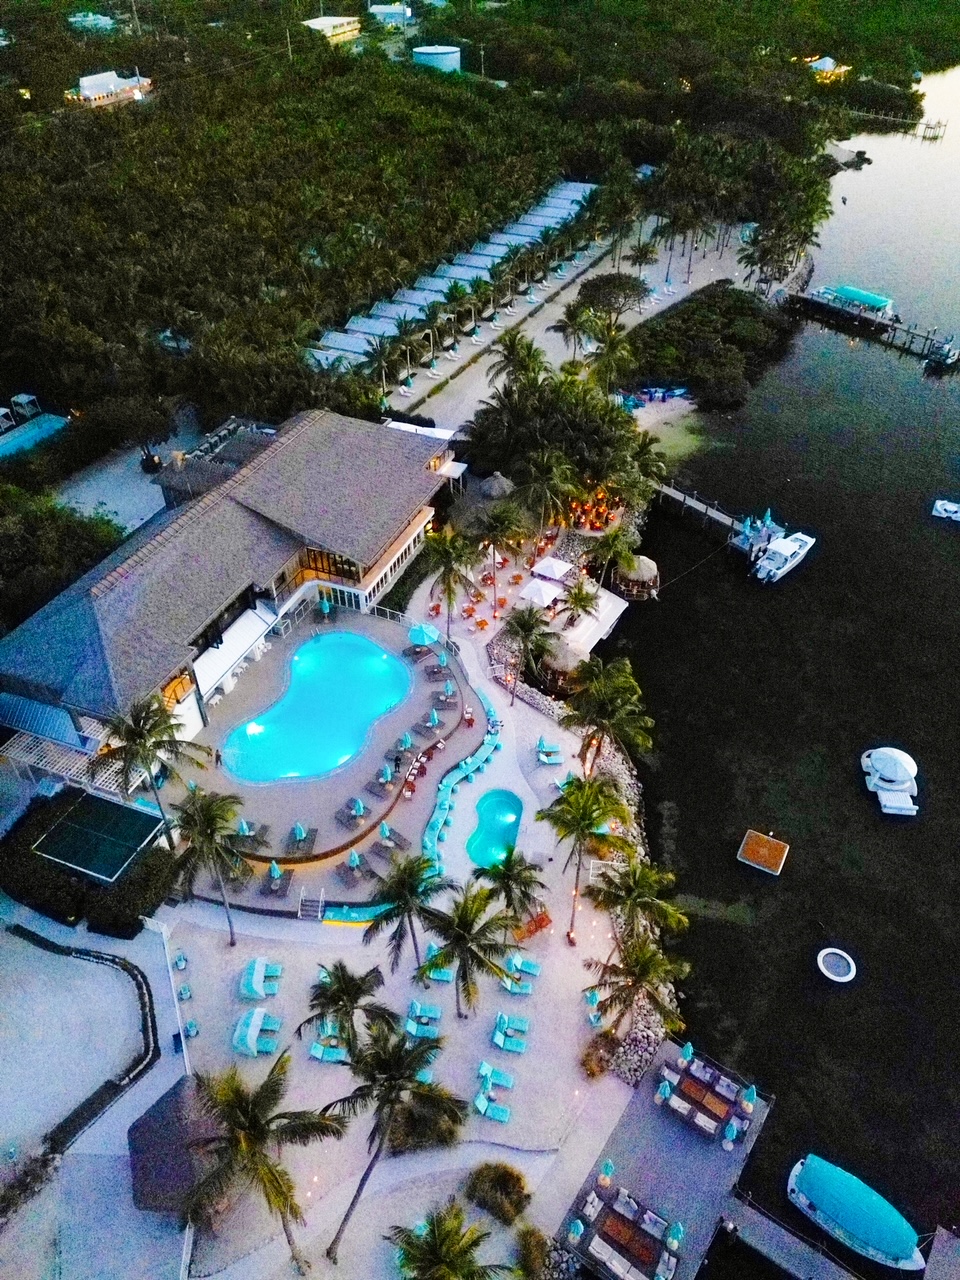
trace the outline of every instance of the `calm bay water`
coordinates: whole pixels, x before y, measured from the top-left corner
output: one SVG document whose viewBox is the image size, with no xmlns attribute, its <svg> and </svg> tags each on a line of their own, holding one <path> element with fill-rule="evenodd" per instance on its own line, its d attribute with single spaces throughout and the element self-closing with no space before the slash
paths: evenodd
<svg viewBox="0 0 960 1280">
<path fill-rule="evenodd" d="M 659 603 L 632 606 L 605 648 L 630 654 L 657 724 L 657 758 L 647 780 L 648 820 L 655 847 L 672 862 L 684 893 L 752 906 L 754 926 L 696 923 L 681 946 L 695 966 L 683 1007 L 694 1043 L 755 1078 L 778 1098 L 746 1180 L 767 1207 L 789 1217 L 783 1186 L 791 1165 L 810 1149 L 856 1173 L 892 1199 L 922 1230 L 960 1222 L 960 1019 L 958 729 L 960 718 L 960 527 L 929 516 L 936 495 L 960 499 L 960 377 L 925 381 L 919 362 L 806 325 L 786 359 L 762 380 L 741 413 L 708 423 L 709 447 L 683 465 L 682 478 L 732 511 L 760 513 L 769 505 L 782 523 L 814 533 L 818 545 L 795 575 L 767 589 L 747 580 L 745 560 L 723 551 L 680 578 L 710 552 L 711 542 L 693 523 L 655 514 L 643 548 L 658 561 L 665 586 Z M 951 121 L 942 144 L 924 144 L 897 136 L 857 138 L 874 164 L 834 180 L 834 217 L 822 230 L 814 283 L 849 283 L 892 296 L 903 318 L 960 334 L 960 74 L 959 70 L 925 81 L 927 116 Z M 882 741 L 904 746 L 921 764 L 920 816 L 911 820 L 886 819 L 863 786 L 859 754 Z M 734 861 L 742 834 L 749 827 L 773 831 L 792 846 L 781 878 L 768 878 Z M 833 987 L 815 971 L 816 952 L 830 942 L 854 954 L 860 974 L 849 988 Z"/>
</svg>

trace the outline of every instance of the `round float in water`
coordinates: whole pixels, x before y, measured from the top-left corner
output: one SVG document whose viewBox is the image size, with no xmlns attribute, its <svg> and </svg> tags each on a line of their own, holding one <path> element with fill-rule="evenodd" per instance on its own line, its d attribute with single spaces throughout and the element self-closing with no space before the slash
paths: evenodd
<svg viewBox="0 0 960 1280">
<path fill-rule="evenodd" d="M 817 965 L 822 974 L 830 980 L 839 983 L 848 983 L 856 976 L 857 970 L 854 960 L 847 952 L 835 947 L 829 947 L 820 951 L 817 957 Z"/>
</svg>

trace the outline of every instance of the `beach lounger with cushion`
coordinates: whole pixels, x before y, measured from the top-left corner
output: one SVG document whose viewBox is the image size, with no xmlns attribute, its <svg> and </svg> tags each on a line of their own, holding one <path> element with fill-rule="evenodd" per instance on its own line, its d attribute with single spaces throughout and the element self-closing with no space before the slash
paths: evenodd
<svg viewBox="0 0 960 1280">
<path fill-rule="evenodd" d="M 324 1046 L 315 1041 L 310 1047 L 310 1057 L 322 1063 L 343 1064 L 348 1063 L 348 1054 L 346 1049 L 340 1046 Z"/>
<path fill-rule="evenodd" d="M 181 1003 L 192 998 L 192 991 L 189 984 L 182 984 L 178 990 L 178 998 Z"/>
<path fill-rule="evenodd" d="M 481 1091 L 474 1097 L 474 1105 L 477 1111 L 486 1118 L 502 1123 L 507 1123 L 510 1118 L 510 1109 L 493 1102 Z"/>
<path fill-rule="evenodd" d="M 515 996 L 527 996 L 531 995 L 533 990 L 532 983 L 528 982 L 522 982 L 505 976 L 501 981 L 501 986 L 511 994 Z"/>
<path fill-rule="evenodd" d="M 492 1041 L 493 1045 L 505 1051 L 520 1054 L 526 1053 L 527 1044 L 525 1040 L 517 1036 L 507 1037 L 505 1033 L 496 1029 L 492 1036 Z"/>
<path fill-rule="evenodd" d="M 588 1022 L 591 1027 L 598 1030 L 602 1024 L 602 1016 L 597 1009 L 593 1009 L 588 1014 Z"/>
<path fill-rule="evenodd" d="M 272 1054 L 276 1053 L 278 1046 L 276 1039 L 271 1036 L 259 1036 L 256 1042 L 257 1054 Z"/>
<path fill-rule="evenodd" d="M 442 1016 L 442 1011 L 439 1007 L 421 1003 L 415 1000 L 411 1000 L 409 1007 L 408 1014 L 411 1018 L 425 1017 L 438 1022 Z"/>
<path fill-rule="evenodd" d="M 391 826 L 389 826 L 389 840 L 396 848 L 402 852 L 406 852 L 410 850 L 411 846 L 411 841 Z"/>
<path fill-rule="evenodd" d="M 494 1067 L 483 1060 L 478 1068 L 478 1075 L 481 1079 L 486 1080 L 492 1085 L 509 1089 L 514 1088 L 514 1077 L 509 1074 Z"/>
<path fill-rule="evenodd" d="M 199 1027 L 195 1020 L 189 1020 L 184 1025 L 184 1033 L 189 1038 L 195 1038 L 199 1033 Z"/>
<path fill-rule="evenodd" d="M 419 722 L 414 726 L 412 731 L 421 738 L 428 741 L 432 740 L 440 735 L 444 732 L 445 726 L 441 720 L 436 726 L 432 726 L 426 723 Z"/>
<path fill-rule="evenodd" d="M 415 1039 L 438 1039 L 440 1034 L 439 1028 L 431 1023 L 422 1023 L 413 1018 L 408 1017 L 405 1023 L 405 1031 L 407 1035 Z"/>
<path fill-rule="evenodd" d="M 508 967 L 515 972 L 522 972 L 534 977 L 540 976 L 542 969 L 542 965 L 528 957 L 515 953 L 508 962 Z"/>
<path fill-rule="evenodd" d="M 396 850 L 396 848 L 379 840 L 373 843 L 366 851 L 372 855 L 384 858 L 388 861 L 391 860 Z"/>
<path fill-rule="evenodd" d="M 282 1023 L 282 1018 L 274 1016 L 268 1014 L 264 1014 L 261 1025 L 263 1030 L 269 1032 L 276 1032 L 280 1030 Z"/>
<path fill-rule="evenodd" d="M 453 982 L 454 976 L 452 969 L 447 968 L 436 968 L 428 970 L 428 977 L 432 980 L 447 983 Z M 440 951 L 436 944 L 431 942 L 427 947 L 426 957 L 427 961 L 432 960 Z"/>
<path fill-rule="evenodd" d="M 428 656 L 433 651 L 427 646 L 407 645 L 402 652 L 404 657 L 411 659 L 415 662 L 419 662 Z"/>
<path fill-rule="evenodd" d="M 388 783 L 384 782 L 378 775 L 365 784 L 365 788 L 366 792 L 380 799 L 385 799 L 392 795 L 399 784 L 399 780 L 396 777 Z"/>
<path fill-rule="evenodd" d="M 336 812 L 334 816 L 338 824 L 348 829 L 355 829 L 363 824 L 365 820 L 369 820 L 369 814 L 365 812 L 364 814 L 360 815 L 355 814 L 349 802 Z"/>
<path fill-rule="evenodd" d="M 507 1030 L 516 1031 L 526 1035 L 529 1031 L 530 1027 L 529 1019 L 520 1017 L 506 1015 L 500 1010 L 497 1015 L 496 1023 L 498 1030 Z"/>
<path fill-rule="evenodd" d="M 309 828 L 302 840 L 298 840 L 293 829 L 288 835 L 285 844 L 284 852 L 285 856 L 300 857 L 308 857 L 313 853 L 318 835 L 318 828 Z"/>
<path fill-rule="evenodd" d="M 276 979 L 282 977 L 283 972 L 283 968 L 282 964 L 273 964 L 267 963 L 264 968 L 264 977 L 270 979 Z"/>
<path fill-rule="evenodd" d="M 560 754 L 549 754 L 538 750 L 538 760 L 540 764 L 551 766 L 561 766 L 564 762 L 564 757 Z"/>
<path fill-rule="evenodd" d="M 265 996 L 276 996 L 279 992 L 279 984 L 276 982 L 264 982 L 263 987 Z"/>
<path fill-rule="evenodd" d="M 260 888 L 260 896 L 269 897 L 284 898 L 288 896 L 293 873 L 292 869 L 283 870 L 279 877 L 271 877 L 269 871 L 262 877 Z"/>
</svg>

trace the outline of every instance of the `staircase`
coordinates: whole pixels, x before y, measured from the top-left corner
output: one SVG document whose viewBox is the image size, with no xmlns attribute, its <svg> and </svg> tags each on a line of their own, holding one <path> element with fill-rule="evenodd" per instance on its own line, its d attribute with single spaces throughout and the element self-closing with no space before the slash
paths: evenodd
<svg viewBox="0 0 960 1280">
<path fill-rule="evenodd" d="M 305 890 L 301 888 L 297 912 L 298 919 L 305 919 L 322 921 L 325 910 L 325 893 L 321 889 L 320 898 L 309 898 L 305 896 Z"/>
</svg>

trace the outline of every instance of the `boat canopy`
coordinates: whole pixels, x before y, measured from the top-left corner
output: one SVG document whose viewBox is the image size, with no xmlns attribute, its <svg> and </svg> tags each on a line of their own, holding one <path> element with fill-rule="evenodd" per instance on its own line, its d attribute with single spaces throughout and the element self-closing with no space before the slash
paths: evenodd
<svg viewBox="0 0 960 1280">
<path fill-rule="evenodd" d="M 898 1261 L 911 1259 L 918 1246 L 918 1235 L 903 1216 L 885 1199 L 859 1179 L 811 1153 L 806 1158 L 796 1180 L 796 1189 L 821 1212 L 851 1236 L 876 1251 Z"/>
<path fill-rule="evenodd" d="M 833 291 L 836 297 L 842 301 L 865 307 L 872 310 L 882 311 L 893 305 L 892 300 L 885 297 L 849 286 L 838 286 Z"/>
</svg>

